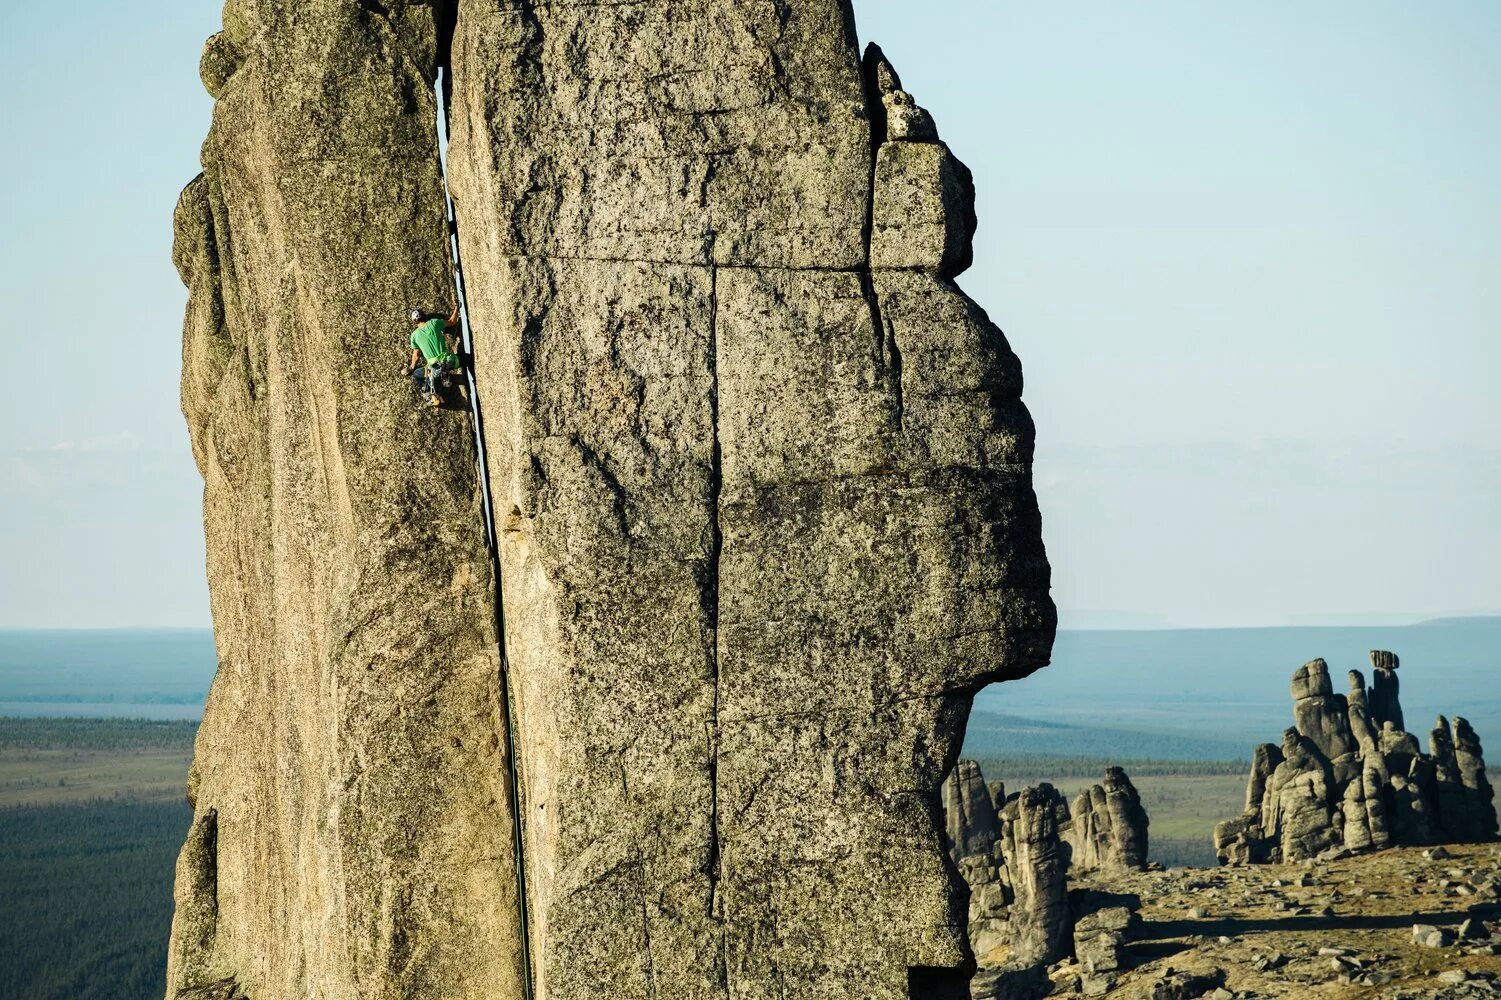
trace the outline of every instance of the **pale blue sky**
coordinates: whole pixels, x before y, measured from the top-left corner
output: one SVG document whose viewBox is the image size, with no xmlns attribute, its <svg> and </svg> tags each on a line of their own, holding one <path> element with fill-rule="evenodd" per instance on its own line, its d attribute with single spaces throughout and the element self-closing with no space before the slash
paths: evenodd
<svg viewBox="0 0 1501 1000">
<path fill-rule="evenodd" d="M 1492 388 L 1501 370 L 1501 202 L 1497 99 L 1501 92 L 1501 7 L 1492 2 L 1018 3 L 978 0 L 855 0 L 862 37 L 879 41 L 978 181 L 981 225 L 976 266 L 961 282 L 1006 330 L 1027 368 L 1027 399 L 1039 425 L 1038 482 L 1064 626 L 1099 622 L 1098 610 L 1177 625 L 1278 624 L 1309 618 L 1501 611 L 1501 396 Z M 211 105 L 195 77 L 200 44 L 220 20 L 214 2 L 0 4 L 0 117 L 9 152 L 0 162 L 0 294 L 13 313 L 58 316 L 56 324 L 13 319 L 16 356 L 0 406 L 0 625 L 206 624 L 198 481 L 176 406 L 182 290 L 170 265 L 170 212 L 180 186 L 192 177 Z M 54 344 L 36 373 L 37 337 Z"/>
</svg>

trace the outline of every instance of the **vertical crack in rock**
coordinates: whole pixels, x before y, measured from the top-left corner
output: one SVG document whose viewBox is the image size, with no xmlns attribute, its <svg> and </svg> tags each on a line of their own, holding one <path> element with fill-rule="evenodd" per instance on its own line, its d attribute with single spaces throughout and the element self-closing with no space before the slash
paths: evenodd
<svg viewBox="0 0 1501 1000">
<path fill-rule="evenodd" d="M 212 894 L 206 861 L 182 869 L 167 996 L 325 997 L 329 1000 L 475 1000 L 525 995 L 508 751 L 505 745 L 496 598 L 472 425 L 457 413 L 423 407 L 395 370 L 406 348 L 408 309 L 449 303 L 455 281 L 437 133 L 440 24 L 433 5 L 392 1 L 362 6 L 342 0 L 230 0 L 221 31 L 205 44 L 200 75 L 215 104 L 199 175 L 181 195 L 175 219 L 174 259 L 190 294 L 184 325 L 182 405 L 203 483 L 207 564 L 219 665 L 197 737 L 191 780 L 196 820 L 185 858 L 213 860 Z"/>
<path fill-rule="evenodd" d="M 863 256 L 860 270 L 861 288 L 869 309 L 875 342 L 874 347 L 878 363 L 884 370 L 893 392 L 896 427 L 898 434 L 904 429 L 904 411 L 901 352 L 893 328 L 885 322 L 872 271 L 872 253 L 878 160 L 880 148 L 887 140 L 888 120 L 878 79 L 878 67 L 885 59 L 879 46 L 872 44 L 867 47 L 861 63 L 861 82 L 870 128 L 869 165 L 865 203 L 865 216 L 862 231 Z M 852 9 L 848 17 L 853 20 Z"/>
<path fill-rule="evenodd" d="M 440 149 L 439 169 L 442 175 L 455 288 L 460 309 L 462 346 L 468 355 L 466 378 L 475 438 L 475 459 L 481 494 L 488 551 L 494 585 L 495 623 L 499 669 L 496 679 L 502 711 L 510 789 L 524 1000 L 531 1000 L 534 994 L 526 861 L 523 800 L 520 759 L 506 651 L 504 584 L 489 469 L 485 448 L 483 408 L 474 371 L 475 349 L 463 268 L 457 205 L 449 183 L 445 149 Z M 457 7 L 438 8 L 438 124 L 446 143 L 450 128 L 449 112 L 452 90 L 452 69 L 450 62 Z"/>
<path fill-rule="evenodd" d="M 720 431 L 718 341 L 718 266 L 709 266 L 709 320 L 708 324 L 709 418 L 712 438 L 708 493 L 710 544 L 705 592 L 710 640 L 711 681 L 712 685 L 708 761 L 710 811 L 708 876 L 709 880 L 708 914 L 712 921 L 720 921 L 718 894 L 721 875 L 722 851 L 719 820 L 720 800 L 718 775 L 720 739 L 720 639 L 719 631 L 720 563 L 724 543 L 720 515 L 720 508 L 723 477 Z M 713 231 L 709 235 L 710 254 L 712 258 Z M 720 962 L 724 963 L 724 951 L 720 948 Z"/>
</svg>

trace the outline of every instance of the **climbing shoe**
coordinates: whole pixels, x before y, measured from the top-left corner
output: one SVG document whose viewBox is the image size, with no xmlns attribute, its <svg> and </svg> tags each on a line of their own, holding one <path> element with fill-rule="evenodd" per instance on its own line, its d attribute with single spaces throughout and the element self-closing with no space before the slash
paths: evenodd
<svg viewBox="0 0 1501 1000">
<path fill-rule="evenodd" d="M 436 408 L 442 406 L 442 400 L 440 396 L 436 394 L 429 397 L 429 406 Z"/>
</svg>

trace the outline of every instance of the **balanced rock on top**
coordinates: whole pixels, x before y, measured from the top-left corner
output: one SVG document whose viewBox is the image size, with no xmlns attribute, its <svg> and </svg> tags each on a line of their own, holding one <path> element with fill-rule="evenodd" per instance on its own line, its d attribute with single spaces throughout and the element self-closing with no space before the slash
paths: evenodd
<svg viewBox="0 0 1501 1000">
<path fill-rule="evenodd" d="M 1415 735 L 1403 731 L 1396 673 L 1398 658 L 1388 651 L 1370 653 L 1376 683 L 1368 690 L 1361 672 L 1349 671 L 1349 697 L 1334 694 L 1324 659 L 1311 660 L 1294 673 L 1291 686 L 1296 726 L 1286 731 L 1280 748 L 1265 743 L 1256 750 L 1243 815 L 1216 825 L 1213 842 L 1222 864 L 1304 860 L 1330 848 L 1362 850 L 1393 846 L 1493 839 L 1497 832 L 1496 811 L 1479 741 L 1466 720 L 1438 718 L 1425 755 Z"/>
</svg>

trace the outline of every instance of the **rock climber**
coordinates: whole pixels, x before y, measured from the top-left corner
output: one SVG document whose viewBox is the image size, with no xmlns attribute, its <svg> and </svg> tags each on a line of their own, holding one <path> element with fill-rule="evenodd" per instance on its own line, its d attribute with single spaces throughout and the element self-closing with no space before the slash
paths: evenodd
<svg viewBox="0 0 1501 1000">
<path fill-rule="evenodd" d="M 440 388 L 447 376 L 462 371 L 463 363 L 460 357 L 452 351 L 445 331 L 449 328 L 456 328 L 459 322 L 459 309 L 456 305 L 448 317 L 418 308 L 412 310 L 409 317 L 414 327 L 409 340 L 411 354 L 410 361 L 402 370 L 402 374 L 411 378 L 414 384 L 426 397 L 431 406 L 440 406 L 442 402 Z"/>
</svg>

